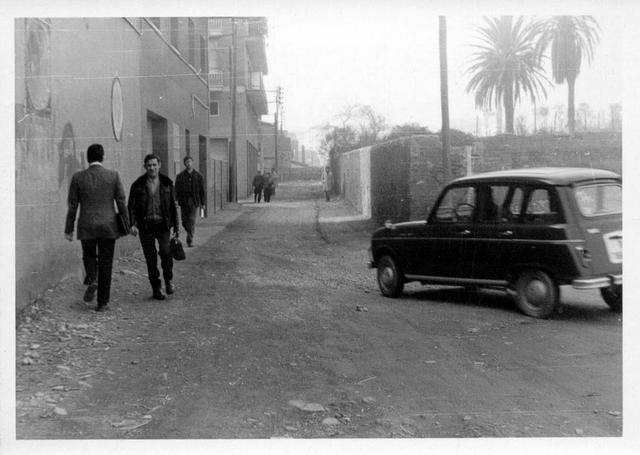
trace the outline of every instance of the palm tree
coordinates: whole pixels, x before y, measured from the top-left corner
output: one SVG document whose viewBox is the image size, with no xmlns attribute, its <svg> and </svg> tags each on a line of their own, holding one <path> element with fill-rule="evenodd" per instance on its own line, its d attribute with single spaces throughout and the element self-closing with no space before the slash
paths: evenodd
<svg viewBox="0 0 640 455">
<path fill-rule="evenodd" d="M 505 130 L 507 134 L 514 134 L 514 106 L 520 101 L 521 93 L 529 94 L 533 102 L 541 94 L 546 97 L 545 83 L 549 82 L 544 73 L 542 65 L 542 47 L 540 39 L 544 23 L 535 20 L 525 23 L 523 16 L 515 19 L 511 16 L 504 16 L 497 18 L 485 18 L 486 26 L 478 28 L 480 44 L 472 46 L 477 50 L 472 57 L 472 64 L 467 70 L 472 76 L 466 88 L 466 92 L 475 91 L 475 105 L 484 109 L 503 104 L 505 113 Z"/>
<path fill-rule="evenodd" d="M 590 63 L 593 57 L 594 48 L 599 42 L 599 25 L 592 16 L 553 16 L 545 25 L 542 42 L 545 49 L 550 45 L 551 51 L 552 73 L 554 81 L 559 84 L 567 82 L 568 88 L 568 122 L 569 134 L 573 137 L 575 130 L 575 82 L 579 74 L 583 59 Z"/>
</svg>

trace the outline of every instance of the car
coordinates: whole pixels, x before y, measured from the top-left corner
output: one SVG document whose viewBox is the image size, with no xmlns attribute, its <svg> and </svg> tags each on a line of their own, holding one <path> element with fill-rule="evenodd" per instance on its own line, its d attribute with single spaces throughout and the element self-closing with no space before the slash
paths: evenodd
<svg viewBox="0 0 640 455">
<path fill-rule="evenodd" d="M 559 286 L 570 285 L 578 289 L 597 289 L 608 306 L 616 312 L 622 312 L 622 184 L 620 175 L 610 171 L 590 168 L 542 167 L 498 171 L 472 175 L 453 180 L 442 190 L 426 220 L 393 223 L 389 221 L 372 233 L 369 266 L 377 269 L 377 280 L 381 293 L 388 297 L 400 297 L 405 283 L 458 285 L 471 288 L 500 288 L 512 295 L 519 309 L 526 315 L 537 318 L 547 318 L 557 309 L 559 302 Z"/>
</svg>

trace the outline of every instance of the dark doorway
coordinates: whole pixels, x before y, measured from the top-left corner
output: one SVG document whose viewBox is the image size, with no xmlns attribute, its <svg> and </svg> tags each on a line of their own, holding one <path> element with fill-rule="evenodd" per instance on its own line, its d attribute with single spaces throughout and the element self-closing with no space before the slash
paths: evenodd
<svg viewBox="0 0 640 455">
<path fill-rule="evenodd" d="M 207 158 L 207 141 L 206 137 L 200 135 L 198 136 L 199 144 L 199 171 L 202 176 L 204 180 L 205 194 L 205 199 L 204 203 L 205 207 L 205 211 L 204 216 L 207 216 L 208 207 L 206 199 L 207 199 L 208 191 L 207 177 L 208 173 Z"/>
<path fill-rule="evenodd" d="M 161 172 L 164 174 L 169 174 L 168 149 L 168 128 L 166 119 L 147 110 L 147 124 L 148 128 L 151 133 L 151 142 L 152 148 L 151 152 L 156 155 L 159 156 L 162 162 L 162 168 Z"/>
</svg>

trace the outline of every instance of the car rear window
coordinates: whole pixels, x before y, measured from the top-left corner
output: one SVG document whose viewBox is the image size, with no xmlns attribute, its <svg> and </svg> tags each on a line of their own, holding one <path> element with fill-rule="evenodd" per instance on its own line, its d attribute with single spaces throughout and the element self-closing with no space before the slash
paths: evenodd
<svg viewBox="0 0 640 455">
<path fill-rule="evenodd" d="M 614 183 L 608 184 L 597 184 L 580 186 L 575 188 L 574 193 L 580 211 L 583 215 L 588 217 L 595 216 L 618 213 L 622 213 L 622 194 L 621 185 Z"/>
</svg>

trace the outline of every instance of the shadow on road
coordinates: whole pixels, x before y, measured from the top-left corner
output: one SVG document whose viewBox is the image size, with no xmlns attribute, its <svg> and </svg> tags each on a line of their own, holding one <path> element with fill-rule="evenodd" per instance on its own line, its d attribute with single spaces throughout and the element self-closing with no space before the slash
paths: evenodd
<svg viewBox="0 0 640 455">
<path fill-rule="evenodd" d="M 475 308 L 488 308 L 499 309 L 518 314 L 520 314 L 512 298 L 505 291 L 489 289 L 470 290 L 459 287 L 426 287 L 415 289 L 407 290 L 401 299 L 419 302 L 426 301 L 433 303 L 453 304 L 458 306 L 462 305 Z M 600 324 L 608 322 L 615 325 L 622 316 L 613 312 L 604 304 L 600 304 L 592 299 L 586 301 L 573 298 L 567 299 L 561 299 L 561 305 L 550 319 L 562 321 Z"/>
</svg>

